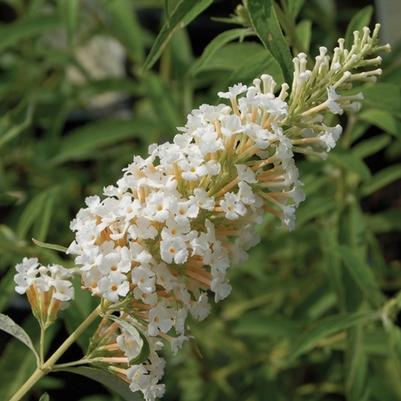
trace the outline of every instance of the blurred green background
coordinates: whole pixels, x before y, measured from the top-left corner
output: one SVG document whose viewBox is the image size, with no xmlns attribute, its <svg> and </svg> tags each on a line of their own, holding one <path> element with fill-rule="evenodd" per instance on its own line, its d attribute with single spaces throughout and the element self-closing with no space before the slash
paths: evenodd
<svg viewBox="0 0 401 401">
<path fill-rule="evenodd" d="M 400 1 L 373 1 L 281 0 L 276 3 L 277 16 L 293 53 L 302 51 L 315 56 L 319 45 L 332 47 L 338 37 L 350 38 L 353 30 L 381 21 L 385 41 L 391 41 L 394 51 L 384 59 L 384 74 L 378 84 L 361 86 L 366 101 L 360 114 L 341 117 L 346 132 L 328 160 L 298 159 L 307 198 L 298 211 L 296 231 L 289 233 L 268 216 L 260 229 L 263 240 L 251 253 L 248 261 L 231 272 L 233 292 L 229 299 L 215 306 L 208 320 L 191 326 L 196 339 L 174 358 L 166 351 L 168 362 L 164 381 L 167 385 L 165 400 L 196 401 L 240 400 L 245 401 L 401 401 L 401 333 L 400 328 L 401 290 L 401 79 L 399 33 Z M 284 79 L 280 66 L 249 26 L 249 17 L 239 1 L 219 0 L 81 0 L 0 0 L 0 312 L 9 314 L 36 337 L 38 330 L 24 298 L 14 294 L 14 265 L 24 256 L 39 256 L 44 263 L 58 262 L 71 267 L 71 261 L 56 252 L 35 246 L 31 239 L 67 245 L 74 239 L 68 225 L 88 195 L 100 194 L 104 186 L 115 182 L 135 154 L 145 154 L 148 144 L 171 139 L 189 111 L 203 103 L 217 103 L 216 92 L 236 82 L 250 83 L 260 73 L 270 73 L 279 82 Z M 43 379 L 30 395 L 36 401 L 45 390 L 57 401 L 119 401 L 99 384 L 77 376 L 58 374 Z M 34 370 L 34 358 L 19 344 L 0 333 L 0 400 L 6 401 Z M 48 348 L 52 349 L 92 310 L 93 299 L 82 293 L 51 332 Z M 81 355 L 78 344 L 66 354 L 65 361 Z"/>
</svg>

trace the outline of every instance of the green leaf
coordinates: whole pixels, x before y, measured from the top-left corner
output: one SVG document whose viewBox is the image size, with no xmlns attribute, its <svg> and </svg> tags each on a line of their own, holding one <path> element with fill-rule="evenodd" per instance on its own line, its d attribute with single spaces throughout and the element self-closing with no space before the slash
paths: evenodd
<svg viewBox="0 0 401 401">
<path fill-rule="evenodd" d="M 282 316 L 267 315 L 263 312 L 256 312 L 252 313 L 248 313 L 242 316 L 238 321 L 233 330 L 236 335 L 248 336 L 256 338 L 272 339 L 281 339 L 284 337 L 289 337 L 296 331 L 300 330 L 299 323 Z"/>
<path fill-rule="evenodd" d="M 303 6 L 305 2 L 305 0 L 287 0 L 286 3 L 287 3 L 287 7 L 286 7 L 289 14 L 292 18 L 294 20 L 296 19 Z"/>
<path fill-rule="evenodd" d="M 321 340 L 331 335 L 360 323 L 365 323 L 373 317 L 372 313 L 351 313 L 353 314 L 330 316 L 321 320 L 313 325 L 309 330 L 299 336 L 292 349 L 291 354 L 294 358 L 296 358 L 314 348 L 319 342 Z"/>
<path fill-rule="evenodd" d="M 308 52 L 310 48 L 311 37 L 312 33 L 312 21 L 310 20 L 302 20 L 296 27 L 296 36 L 297 36 L 304 51 Z"/>
<path fill-rule="evenodd" d="M 213 0 L 181 0 L 176 7 L 171 13 L 168 21 L 166 21 L 156 39 L 144 63 L 144 68 L 148 69 L 152 67 L 158 59 L 171 38 L 175 31 L 186 26 L 197 16 L 212 4 Z"/>
<path fill-rule="evenodd" d="M 31 103 L 27 108 L 25 115 L 22 121 L 20 122 L 14 122 L 12 126 L 7 130 L 3 133 L 3 131 L 0 135 L 0 148 L 5 144 L 15 138 L 20 134 L 27 128 L 29 127 L 32 121 L 33 111 L 33 107 Z"/>
<path fill-rule="evenodd" d="M 373 11 L 373 7 L 374 6 L 370 5 L 363 8 L 356 13 L 351 20 L 347 28 L 345 39 L 345 48 L 350 49 L 352 45 L 353 41 L 353 31 L 360 31 L 364 26 L 368 26 L 370 22 L 372 15 Z"/>
<path fill-rule="evenodd" d="M 56 165 L 67 161 L 89 159 L 95 156 L 95 153 L 102 148 L 114 145 L 124 140 L 130 139 L 132 140 L 137 137 L 148 137 L 154 126 L 147 120 L 139 118 L 132 120 L 125 120 L 113 118 L 105 118 L 87 124 L 69 133 L 62 139 L 59 152 L 49 163 Z"/>
<path fill-rule="evenodd" d="M 55 187 L 51 190 L 47 191 L 47 195 L 44 202 L 39 218 L 35 221 L 34 231 L 33 235 L 37 237 L 40 241 L 44 241 L 46 239 L 47 235 L 50 225 L 51 219 L 54 209 L 55 200 L 57 195 L 57 191 Z"/>
<path fill-rule="evenodd" d="M 364 331 L 360 324 L 355 327 L 351 328 L 347 334 L 348 352 L 345 389 L 349 399 L 352 401 L 358 401 L 367 400 L 366 396 L 369 391 L 367 380 L 368 366 L 368 362 L 364 348 L 363 342 L 364 338 Z"/>
<path fill-rule="evenodd" d="M 40 215 L 46 202 L 47 197 L 48 195 L 48 191 L 43 191 L 33 197 L 22 212 L 18 221 L 16 232 L 19 238 L 25 238 L 28 232 L 35 222 Z"/>
<path fill-rule="evenodd" d="M 257 76 L 263 73 L 267 73 L 271 75 L 279 85 L 284 81 L 284 80 L 280 66 L 276 59 L 273 57 L 267 49 L 261 49 L 260 51 L 256 52 L 252 55 L 244 62 L 238 65 L 237 69 L 234 70 L 228 79 L 228 84 L 239 82 L 250 82 Z"/>
<path fill-rule="evenodd" d="M 34 354 L 37 360 L 39 365 L 39 357 L 36 351 L 31 339 L 22 327 L 15 323 L 11 318 L 6 315 L 0 313 L 0 330 L 4 331 L 14 337 L 20 341 L 30 349 Z"/>
<path fill-rule="evenodd" d="M 108 388 L 122 397 L 126 401 L 141 401 L 142 397 L 138 393 L 134 393 L 129 390 L 128 384 L 123 381 L 113 374 L 103 370 L 97 368 L 87 367 L 76 367 L 74 368 L 65 368 L 59 371 L 61 371 L 78 374 L 98 382 Z"/>
<path fill-rule="evenodd" d="M 371 175 L 370 171 L 366 164 L 355 156 L 349 152 L 338 149 L 337 148 L 335 152 L 330 153 L 329 159 L 333 162 L 341 167 L 345 168 L 347 171 L 351 171 L 357 174 L 363 181 L 367 181 L 370 179 Z"/>
<path fill-rule="evenodd" d="M 367 196 L 401 178 L 401 164 L 396 164 L 383 169 L 377 173 L 363 186 L 361 191 L 364 196 Z"/>
<path fill-rule="evenodd" d="M 30 352 L 27 352 L 26 348 L 21 346 L 20 342 L 16 340 L 10 340 L 2 350 L 2 356 L 0 359 L 0 369 L 1 373 L 0 378 L 0 400 L 9 400 L 14 393 L 20 388 L 33 372 L 37 364 L 34 354 Z M 37 322 L 32 315 L 24 323 L 24 327 L 29 331 L 34 331 L 37 327 Z M 9 362 L 13 360 L 13 364 Z"/>
<path fill-rule="evenodd" d="M 1 278 L 0 285 L 0 311 L 3 311 L 7 306 L 11 299 L 12 295 L 14 295 L 15 294 L 14 289 L 14 284 L 15 286 L 14 280 L 15 270 L 13 269 L 9 269 L 5 275 Z"/>
<path fill-rule="evenodd" d="M 363 87 L 363 91 L 364 99 L 363 103 L 365 108 L 377 109 L 384 110 L 394 115 L 401 116 L 401 89 L 400 85 L 389 83 L 378 82 L 380 83 L 370 84 Z"/>
<path fill-rule="evenodd" d="M 274 8 L 274 4 L 272 0 L 246 0 L 247 7 L 253 27 L 255 31 L 266 48 L 270 50 L 272 54 L 278 61 L 283 71 L 285 82 L 291 82 L 293 72 L 292 59 L 289 47 L 280 27 Z"/>
<path fill-rule="evenodd" d="M 373 303 L 373 305 L 377 307 L 381 303 L 382 295 L 372 269 L 355 249 L 344 245 L 339 247 L 339 253 L 341 256 L 345 266 L 347 267 L 348 271 L 353 278 L 355 282 L 364 294 L 367 300 Z"/>
<path fill-rule="evenodd" d="M 50 401 L 50 397 L 49 397 L 48 393 L 44 393 L 40 398 L 39 401 Z"/>
<path fill-rule="evenodd" d="M 137 19 L 136 13 L 133 8 L 134 2 L 127 0 L 105 0 L 103 2 L 104 6 L 110 14 L 111 18 L 111 33 L 115 35 L 126 47 L 126 48 L 133 60 L 142 65 L 144 58 L 144 47 L 142 30 Z"/>
<path fill-rule="evenodd" d="M 386 211 L 370 215 L 365 213 L 365 218 L 367 222 L 369 229 L 378 234 L 383 233 L 387 233 L 393 231 L 401 231 L 401 210 L 397 209 L 388 209 Z"/>
<path fill-rule="evenodd" d="M 149 99 L 150 99 L 157 121 L 156 121 L 161 127 L 162 132 L 171 136 L 176 132 L 176 128 L 181 120 L 181 119 L 178 113 L 178 109 L 175 105 L 174 99 L 171 93 L 171 91 L 158 75 L 157 75 L 150 72 L 146 74 L 145 83 L 147 90 Z"/>
<path fill-rule="evenodd" d="M 34 238 L 32 238 L 32 240 L 35 244 L 36 245 L 42 248 L 44 248 L 54 250 L 60 252 L 66 253 L 67 249 L 66 247 L 56 244 L 46 243 L 38 240 Z"/>
<path fill-rule="evenodd" d="M 72 44 L 75 33 L 77 29 L 78 16 L 79 6 L 79 0 L 60 0 L 58 4 L 59 8 L 60 18 L 63 19 L 67 34 L 68 42 Z"/>
<path fill-rule="evenodd" d="M 377 126 L 387 132 L 390 133 L 399 138 L 401 138 L 401 123 L 398 119 L 388 112 L 383 110 L 375 109 L 371 109 L 363 111 L 358 116 L 363 120 Z"/>
<path fill-rule="evenodd" d="M 40 16 L 18 20 L 11 24 L 7 24 L 0 27 L 0 51 L 2 51 L 8 47 L 14 45 L 22 39 L 26 39 L 44 33 L 50 29 L 58 27 L 60 23 L 59 18 L 54 16 L 44 16 Z"/>
<path fill-rule="evenodd" d="M 382 150 L 391 142 L 391 138 L 386 134 L 382 134 L 365 140 L 359 143 L 352 148 L 352 153 L 358 158 L 362 159 L 370 156 Z"/>
<path fill-rule="evenodd" d="M 234 40 L 239 38 L 241 39 L 253 33 L 248 29 L 239 28 L 226 31 L 222 33 L 217 36 L 207 45 L 202 54 L 196 61 L 192 66 L 189 72 L 190 75 L 194 76 L 201 70 L 204 65 L 208 64 L 209 61 L 220 48 L 226 44 Z"/>
</svg>

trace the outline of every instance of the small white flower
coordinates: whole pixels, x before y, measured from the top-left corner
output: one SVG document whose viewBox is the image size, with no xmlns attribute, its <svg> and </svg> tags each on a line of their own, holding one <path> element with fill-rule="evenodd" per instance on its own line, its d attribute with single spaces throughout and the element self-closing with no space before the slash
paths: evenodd
<svg viewBox="0 0 401 401">
<path fill-rule="evenodd" d="M 337 93 L 334 87 L 328 87 L 327 90 L 328 99 L 327 100 L 327 106 L 332 113 L 335 114 L 342 114 L 343 110 L 338 101 L 341 100 L 341 96 L 337 94 Z"/>
<path fill-rule="evenodd" d="M 182 238 L 172 238 L 170 239 L 162 240 L 160 243 L 160 254 L 163 261 L 167 263 L 172 263 L 181 264 L 185 263 L 188 257 L 188 251 L 185 242 Z"/>
<path fill-rule="evenodd" d="M 138 266 L 133 269 L 131 274 L 132 278 L 132 282 L 138 286 L 142 292 L 149 294 L 155 291 L 155 276 L 154 272 L 144 266 Z"/>
<path fill-rule="evenodd" d="M 228 92 L 218 92 L 218 96 L 221 98 L 228 99 L 233 99 L 237 97 L 238 95 L 243 93 L 247 91 L 247 86 L 244 85 L 240 83 L 228 88 L 230 89 L 229 90 Z"/>
<path fill-rule="evenodd" d="M 150 309 L 149 313 L 149 317 L 148 334 L 151 336 L 156 336 L 161 332 L 166 333 L 173 327 L 174 323 L 174 315 L 172 309 L 166 307 L 164 303 L 159 303 L 154 307 Z"/>
<path fill-rule="evenodd" d="M 230 220 L 237 220 L 240 216 L 244 216 L 247 212 L 247 208 L 239 199 L 237 195 L 229 192 L 224 195 L 224 199 L 220 201 L 220 205 L 225 213 L 225 217 Z"/>
</svg>

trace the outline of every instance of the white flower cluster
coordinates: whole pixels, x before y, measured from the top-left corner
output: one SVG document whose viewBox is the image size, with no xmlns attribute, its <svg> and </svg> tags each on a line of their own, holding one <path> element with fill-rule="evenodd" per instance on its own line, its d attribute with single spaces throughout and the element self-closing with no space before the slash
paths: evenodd
<svg viewBox="0 0 401 401">
<path fill-rule="evenodd" d="M 44 266 L 39 263 L 37 258 L 24 258 L 22 262 L 16 265 L 17 273 L 14 278 L 16 285 L 15 289 L 17 293 L 22 294 L 26 293 L 31 287 L 42 293 L 49 293 L 51 294 L 50 298 L 63 302 L 68 302 L 74 298 L 74 289 L 70 280 L 72 276 L 72 271 L 67 269 L 62 266 L 54 264 L 48 266 Z"/>
<path fill-rule="evenodd" d="M 368 27 L 364 27 L 362 31 L 354 31 L 354 42 L 350 50 L 344 47 L 345 40 L 340 38 L 331 58 L 326 47 L 320 47 L 319 54 L 315 59 L 313 70 L 306 69 L 308 62 L 306 54 L 300 53 L 293 59 L 294 67 L 294 76 L 291 93 L 289 100 L 289 112 L 290 116 L 286 123 L 290 126 L 286 133 L 292 140 L 294 152 L 318 155 L 323 158 L 335 145 L 342 131 L 342 127 L 338 124 L 332 128 L 324 123 L 324 113 L 328 111 L 333 114 L 341 115 L 344 111 L 355 112 L 359 111 L 363 97 L 362 93 L 347 95 L 339 95 L 338 90 L 350 90 L 356 81 L 365 82 L 375 82 L 383 70 L 375 67 L 381 64 L 382 58 L 375 55 L 381 51 L 390 51 L 390 45 L 377 46 L 380 24 L 377 24 L 371 35 Z"/>
<path fill-rule="evenodd" d="M 278 92 L 272 76 L 263 75 L 250 86 L 239 84 L 229 88 L 228 92 L 219 92 L 218 97 L 229 100 L 230 104 L 203 105 L 189 114 L 185 125 L 169 144 L 151 145 L 146 159 L 136 155 L 116 185 L 104 188 L 104 198 L 93 196 L 86 199 L 86 206 L 70 224 L 77 236 L 66 252 L 75 255 L 75 262 L 80 268 L 83 287 L 134 322 L 144 337 L 121 331 L 119 336 L 108 347 L 126 355 L 106 357 L 116 373 L 129 381 L 132 391 L 142 390 L 147 401 L 152 401 L 163 394 L 164 386 L 158 383 L 163 374 L 164 362 L 157 353 L 162 345 L 160 338 L 168 340 L 175 352 L 187 339 L 186 320 L 189 315 L 198 320 L 204 319 L 209 313 L 208 293 L 212 291 L 216 302 L 226 298 L 232 290 L 226 275 L 228 268 L 245 260 L 249 249 L 260 241 L 255 229 L 266 211 L 275 215 L 289 228 L 293 228 L 295 211 L 304 196 L 294 159 L 294 152 L 324 155 L 334 147 L 342 129 L 340 125 L 330 127 L 325 124 L 325 113 L 340 114 L 345 110 L 357 110 L 362 95 L 342 96 L 336 90 L 351 88 L 351 81 L 368 79 L 379 74 L 380 70 L 352 73 L 352 69 L 370 66 L 380 62 L 379 58 L 365 60 L 367 56 L 380 49 L 376 46 L 378 27 L 370 37 L 367 27 L 361 38 L 355 33 L 355 43 L 350 51 L 345 50 L 341 39 L 332 60 L 326 55 L 327 49 L 321 48 L 313 70 L 306 70 L 307 56 L 300 53 L 294 60 L 294 79 L 290 96 L 285 82 Z M 134 361 L 143 346 L 144 338 L 151 348 L 145 360 Z M 18 279 L 24 289 L 24 271 Z M 124 369 L 113 365 L 124 360 Z"/>
</svg>

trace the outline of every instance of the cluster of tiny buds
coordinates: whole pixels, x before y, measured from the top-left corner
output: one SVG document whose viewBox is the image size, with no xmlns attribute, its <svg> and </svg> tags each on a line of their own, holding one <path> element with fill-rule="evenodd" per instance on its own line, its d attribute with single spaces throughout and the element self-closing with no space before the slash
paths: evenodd
<svg viewBox="0 0 401 401">
<path fill-rule="evenodd" d="M 350 50 L 344 49 L 344 40 L 340 39 L 331 61 L 326 48 L 321 48 L 313 68 L 309 71 L 307 56 L 301 53 L 294 60 L 294 77 L 291 90 L 287 83 L 282 84 L 280 91 L 276 91 L 276 83 L 270 75 L 264 74 L 249 86 L 238 84 L 217 95 L 231 104 L 203 105 L 189 114 L 185 125 L 171 142 L 151 145 L 146 159 L 136 155 L 115 185 L 104 188 L 104 197 L 93 196 L 86 199 L 86 207 L 81 209 L 70 225 L 76 237 L 66 252 L 75 256 L 75 264 L 79 266 L 83 288 L 102 299 L 119 317 L 104 318 L 93 338 L 87 359 L 111 371 L 129 383 L 132 391 L 142 391 L 147 401 L 152 401 L 163 394 L 164 386 L 158 383 L 163 375 L 164 361 L 158 354 L 166 340 L 176 352 L 189 337 L 187 331 L 187 316 L 201 321 L 210 313 L 209 294 L 213 293 L 216 302 L 226 298 L 232 290 L 226 273 L 230 267 L 242 263 L 247 257 L 248 250 L 260 242 L 256 227 L 266 212 L 276 216 L 290 229 L 294 227 L 296 209 L 304 197 L 294 158 L 294 152 L 324 156 L 334 147 L 342 131 L 341 125 L 330 126 L 326 124 L 326 115 L 359 110 L 362 95 L 341 95 L 337 91 L 351 88 L 352 82 L 370 80 L 381 73 L 380 69 L 361 72 L 361 68 L 368 68 L 380 63 L 381 58 L 366 58 L 387 47 L 377 46 L 378 25 L 371 36 L 368 28 L 354 35 L 354 44 Z M 49 267 L 41 272 L 36 260 L 17 266 L 17 291 L 52 291 L 53 297 L 60 297 L 60 286 L 64 285 L 65 300 L 70 298 L 72 287 L 63 279 L 43 287 L 40 280 L 54 270 L 52 280 L 65 271 Z M 35 266 L 30 274 L 29 263 Z"/>
</svg>

